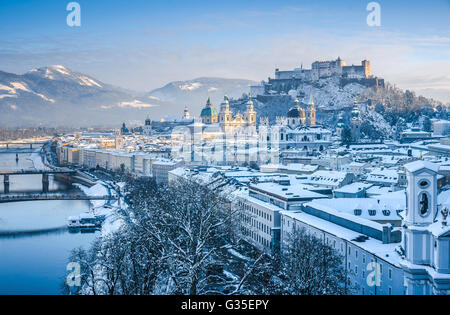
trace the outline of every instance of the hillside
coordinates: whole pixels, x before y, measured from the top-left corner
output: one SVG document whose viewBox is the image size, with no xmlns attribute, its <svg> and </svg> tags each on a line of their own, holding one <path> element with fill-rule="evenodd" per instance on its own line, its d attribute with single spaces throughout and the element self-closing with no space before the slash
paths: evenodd
<svg viewBox="0 0 450 315">
<path fill-rule="evenodd" d="M 140 124 L 148 116 L 158 120 L 169 115 L 180 117 L 185 105 L 189 106 L 193 115 L 198 115 L 209 94 L 217 102 L 226 94 L 236 98 L 248 91 L 248 86 L 253 81 L 213 78 L 203 78 L 187 81 L 174 82 L 148 93 L 139 93 L 125 90 L 121 88 L 106 84 L 94 78 L 69 69 L 63 66 L 51 66 L 32 70 L 22 75 L 0 72 L 0 124 L 5 127 L 64 126 L 116 126 L 123 122 L 131 124 Z"/>
</svg>

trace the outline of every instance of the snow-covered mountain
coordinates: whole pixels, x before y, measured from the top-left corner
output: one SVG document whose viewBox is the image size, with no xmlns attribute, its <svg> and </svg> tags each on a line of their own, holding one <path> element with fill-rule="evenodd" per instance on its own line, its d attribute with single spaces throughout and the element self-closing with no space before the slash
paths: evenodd
<svg viewBox="0 0 450 315">
<path fill-rule="evenodd" d="M 45 126 L 106 126 L 117 125 L 123 122 L 142 122 L 148 115 L 154 119 L 161 119 L 168 115 L 181 116 L 185 106 L 188 105 L 193 116 L 198 115 L 209 94 L 217 103 L 226 93 L 232 97 L 238 97 L 249 90 L 248 86 L 253 81 L 212 78 L 204 78 L 188 81 L 173 82 L 159 89 L 150 92 L 141 94 L 110 85 L 104 83 L 87 75 L 71 70 L 63 66 L 50 66 L 42 68 L 33 69 L 22 75 L 13 74 L 0 71 L 0 125 L 4 127 L 47 125 Z"/>
<path fill-rule="evenodd" d="M 5 127 L 42 125 L 51 126 L 82 126 L 95 125 L 100 126 L 105 125 L 106 119 L 113 119 L 119 117 L 121 111 L 134 101 L 134 97 L 118 88 L 108 85 L 86 75 L 73 71 L 62 66 L 51 66 L 43 68 L 34 69 L 22 75 L 0 72 L 0 124 Z"/>
<path fill-rule="evenodd" d="M 222 103 L 224 95 L 234 98 L 240 98 L 243 93 L 249 93 L 249 86 L 256 83 L 254 81 L 239 79 L 212 78 L 204 77 L 192 80 L 172 82 L 161 88 L 156 89 L 147 94 L 142 101 L 149 101 L 162 106 L 168 115 L 180 115 L 184 106 L 188 106 L 192 116 L 198 116 L 205 105 L 209 96 L 217 110 L 218 109 L 221 101 Z"/>
</svg>

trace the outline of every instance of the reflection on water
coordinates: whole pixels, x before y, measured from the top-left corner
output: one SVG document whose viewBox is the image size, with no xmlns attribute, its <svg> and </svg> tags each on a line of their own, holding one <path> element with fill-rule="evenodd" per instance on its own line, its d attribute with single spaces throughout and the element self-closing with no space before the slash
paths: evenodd
<svg viewBox="0 0 450 315">
<path fill-rule="evenodd" d="M 24 202 L 0 204 L 0 294 L 59 294 L 61 285 L 66 275 L 66 267 L 71 250 L 78 247 L 87 248 L 98 234 L 71 234 L 66 227 L 66 218 L 89 210 L 89 203 L 85 201 L 34 201 L 32 202 Z M 18 191 L 40 191 L 42 187 L 41 176 L 35 175 L 23 175 L 19 176 L 11 176 L 11 192 Z M 0 170 L 26 169 L 33 168 L 33 163 L 26 158 L 30 155 L 20 155 L 17 164 L 15 154 L 0 154 Z M 50 186 L 51 191 L 71 189 L 70 188 L 51 179 Z M 1 178 L 0 193 L 3 193 L 3 178 Z"/>
<path fill-rule="evenodd" d="M 71 234 L 67 231 L 63 233 L 52 233 L 20 238 L 0 238 L 0 251 L 1 255 L 0 264 L 0 294 L 60 294 L 62 284 L 66 275 L 66 268 L 71 250 L 78 247 L 82 247 L 87 248 L 94 239 L 97 234 Z"/>
<path fill-rule="evenodd" d="M 66 227 L 62 227 L 58 228 L 51 228 L 38 230 L 22 231 L 0 231 L 0 239 L 11 238 L 24 238 L 28 237 L 45 235 L 58 234 L 64 234 L 69 229 Z"/>
</svg>

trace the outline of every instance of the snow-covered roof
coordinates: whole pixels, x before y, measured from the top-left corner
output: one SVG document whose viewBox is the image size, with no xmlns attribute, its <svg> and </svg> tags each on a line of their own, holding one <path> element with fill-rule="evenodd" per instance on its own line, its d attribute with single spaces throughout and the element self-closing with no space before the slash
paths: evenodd
<svg viewBox="0 0 450 315">
<path fill-rule="evenodd" d="M 396 266 L 399 266 L 400 258 L 396 251 L 399 243 L 385 244 L 378 240 L 370 237 L 362 243 L 355 240 L 363 234 L 351 230 L 326 220 L 317 217 L 301 211 L 281 211 L 280 214 L 287 216 L 307 224 L 313 227 L 340 238 L 375 255 L 384 260 Z M 382 225 L 373 222 L 377 227 Z M 367 223 L 368 219 L 362 222 Z"/>
<path fill-rule="evenodd" d="M 412 173 L 414 173 L 420 170 L 424 169 L 428 169 L 436 173 L 439 171 L 439 165 L 434 163 L 429 162 L 427 161 L 420 160 L 404 165 L 404 168 L 408 171 Z"/>
<path fill-rule="evenodd" d="M 362 218 L 373 221 L 379 221 L 400 220 L 403 218 L 399 216 L 399 212 L 405 210 L 406 206 L 406 197 L 402 200 L 384 198 L 386 199 L 364 198 L 354 198 L 350 200 L 347 198 L 339 198 L 314 200 L 305 204 L 307 206 L 334 214 L 339 213 L 351 215 L 351 220 Z"/>
<path fill-rule="evenodd" d="M 394 183 L 398 182 L 398 170 L 396 169 L 373 169 L 372 172 L 371 172 L 367 175 L 366 180 L 372 182 L 390 183 Z"/>
<path fill-rule="evenodd" d="M 282 199 L 307 199 L 307 200 L 319 198 L 327 198 L 327 196 L 308 190 L 308 185 L 296 184 L 288 186 L 282 185 L 275 183 L 269 182 L 267 183 L 263 183 L 253 184 L 249 186 L 250 190 L 256 190 L 261 191 L 268 194 L 274 195 Z"/>
<path fill-rule="evenodd" d="M 357 182 L 347 185 L 335 190 L 335 192 L 344 193 L 356 193 L 369 188 L 373 185 L 371 184 L 369 184 L 360 182 Z"/>
</svg>

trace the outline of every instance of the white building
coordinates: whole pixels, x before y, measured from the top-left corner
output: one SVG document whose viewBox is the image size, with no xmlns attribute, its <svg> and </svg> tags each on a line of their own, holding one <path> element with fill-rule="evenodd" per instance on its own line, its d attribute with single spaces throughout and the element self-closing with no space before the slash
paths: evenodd
<svg viewBox="0 0 450 315">
<path fill-rule="evenodd" d="M 439 169 L 439 165 L 423 161 L 418 161 L 405 165 L 408 177 L 407 200 L 408 207 L 405 218 L 403 243 L 404 257 L 402 264 L 405 273 L 404 284 L 406 288 L 406 294 L 415 295 L 444 294 L 450 294 L 450 227 L 447 222 L 448 209 L 438 205 L 437 190 L 437 173 Z"/>
</svg>

